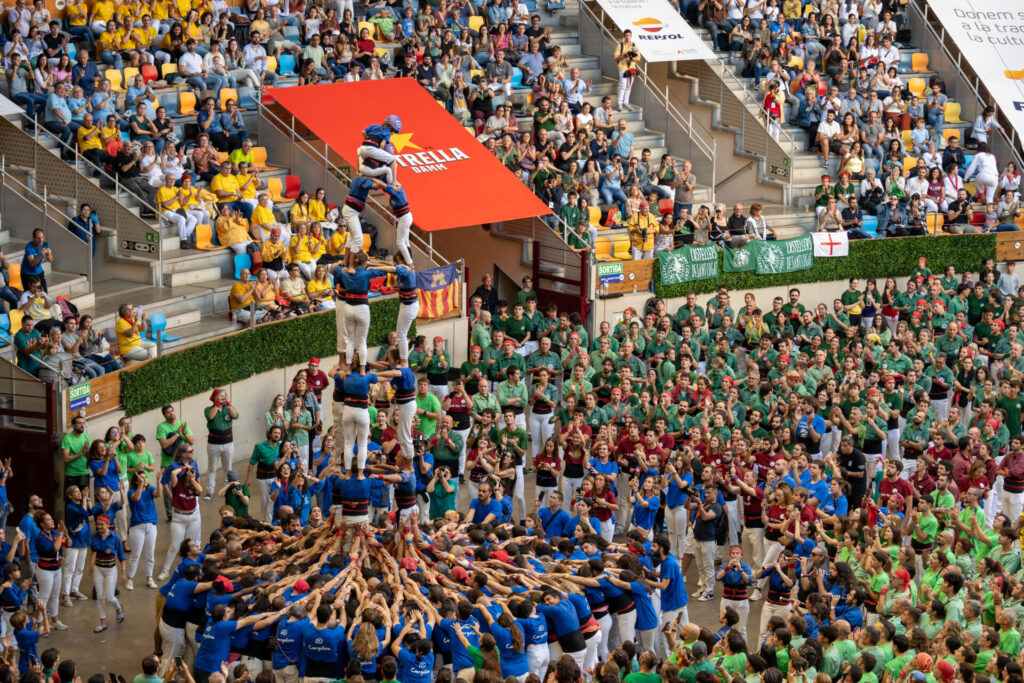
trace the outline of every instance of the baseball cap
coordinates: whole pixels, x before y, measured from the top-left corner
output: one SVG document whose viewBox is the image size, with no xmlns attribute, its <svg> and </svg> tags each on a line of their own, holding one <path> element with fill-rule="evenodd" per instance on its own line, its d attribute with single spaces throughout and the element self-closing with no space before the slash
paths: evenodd
<svg viewBox="0 0 1024 683">
<path fill-rule="evenodd" d="M 280 236 L 282 233 L 281 228 L 277 227 L 275 227 L 271 229 L 271 234 Z"/>
<path fill-rule="evenodd" d="M 308 593 L 310 589 L 309 585 L 304 579 L 300 579 L 295 582 L 293 589 L 293 593 Z"/>
</svg>

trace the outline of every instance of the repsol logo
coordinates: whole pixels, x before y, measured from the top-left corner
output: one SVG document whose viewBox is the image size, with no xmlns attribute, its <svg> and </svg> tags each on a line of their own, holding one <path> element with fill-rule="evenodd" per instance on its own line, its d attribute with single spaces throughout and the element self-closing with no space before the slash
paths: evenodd
<svg viewBox="0 0 1024 683">
<path fill-rule="evenodd" d="M 669 40 L 684 39 L 683 34 L 641 34 L 633 37 L 637 40 L 643 40 L 660 41 Z"/>
</svg>

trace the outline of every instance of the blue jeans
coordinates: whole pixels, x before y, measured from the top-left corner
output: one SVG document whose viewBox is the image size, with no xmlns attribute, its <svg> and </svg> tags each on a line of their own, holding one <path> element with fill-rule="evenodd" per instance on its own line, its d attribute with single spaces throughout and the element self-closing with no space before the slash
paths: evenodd
<svg viewBox="0 0 1024 683">
<path fill-rule="evenodd" d="M 995 232 L 1007 232 L 1020 231 L 1020 228 L 1013 224 L 1001 223 L 996 226 Z"/>
<path fill-rule="evenodd" d="M 44 124 L 50 131 L 56 134 L 65 145 L 69 145 L 73 137 L 73 133 L 71 129 L 68 125 L 63 125 L 57 122 L 48 122 Z"/>
<path fill-rule="evenodd" d="M 625 212 L 625 205 L 627 198 L 625 194 L 621 188 L 600 187 L 599 192 L 605 204 L 611 205 L 617 200 L 620 204 L 620 212 L 621 210 L 624 218 Z"/>
<path fill-rule="evenodd" d="M 849 239 L 869 239 L 873 237 L 872 235 L 866 232 L 860 228 L 849 228 L 847 232 Z"/>
<path fill-rule="evenodd" d="M 113 50 L 102 51 L 101 59 L 104 64 L 110 65 L 113 69 L 121 70 L 123 62 L 122 57 L 117 51 Z"/>
<path fill-rule="evenodd" d="M 9 305 L 9 309 L 12 310 L 19 307 L 19 297 L 12 288 L 6 285 L 0 286 L 0 300 L 7 302 Z"/>
<path fill-rule="evenodd" d="M 88 359 L 97 363 L 108 373 L 113 372 L 122 368 L 122 364 L 118 359 L 109 354 L 93 354 L 87 357 Z"/>
<path fill-rule="evenodd" d="M 106 372 L 103 366 L 91 359 L 86 357 L 84 357 L 77 360 L 83 367 L 89 378 L 95 378 L 104 375 Z"/>
<path fill-rule="evenodd" d="M 87 41 L 90 45 L 94 43 L 94 36 L 88 25 L 81 26 L 67 26 L 66 29 L 70 36 L 74 39 Z"/>
<path fill-rule="evenodd" d="M 243 217 L 248 220 L 251 216 L 253 209 L 249 204 L 241 200 L 236 200 L 229 202 L 222 202 L 218 203 L 218 210 L 220 206 L 226 205 L 230 207 L 232 211 L 237 209 L 242 213 Z"/>
<path fill-rule="evenodd" d="M 205 78 L 198 76 L 192 76 L 186 79 L 187 84 L 195 89 L 199 90 L 208 89 L 213 91 L 216 98 L 221 88 L 226 87 L 227 79 L 215 74 L 210 74 Z"/>
<path fill-rule="evenodd" d="M 926 117 L 927 124 L 935 129 L 936 132 L 941 136 L 944 129 L 944 117 L 945 115 L 943 111 L 933 107 L 932 109 L 927 112 Z"/>
<path fill-rule="evenodd" d="M 26 92 L 15 94 L 12 99 L 16 102 L 24 106 L 30 115 L 37 118 L 41 118 L 45 111 L 45 107 L 47 100 L 47 96 Z"/>
</svg>

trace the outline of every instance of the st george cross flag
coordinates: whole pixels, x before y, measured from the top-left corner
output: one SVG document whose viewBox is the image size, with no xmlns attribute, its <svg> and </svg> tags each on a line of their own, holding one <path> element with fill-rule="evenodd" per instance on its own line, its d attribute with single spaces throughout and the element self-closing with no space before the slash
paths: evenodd
<svg viewBox="0 0 1024 683">
<path fill-rule="evenodd" d="M 461 294 L 457 277 L 457 270 L 454 264 L 447 265 L 417 272 L 417 285 L 419 289 L 419 297 L 420 305 L 418 317 L 430 319 L 440 318 L 461 306 Z"/>
<path fill-rule="evenodd" d="M 816 232 L 811 234 L 813 242 L 813 253 L 815 257 L 828 257 L 849 256 L 849 239 L 847 233 L 842 231 L 835 232 Z"/>
</svg>

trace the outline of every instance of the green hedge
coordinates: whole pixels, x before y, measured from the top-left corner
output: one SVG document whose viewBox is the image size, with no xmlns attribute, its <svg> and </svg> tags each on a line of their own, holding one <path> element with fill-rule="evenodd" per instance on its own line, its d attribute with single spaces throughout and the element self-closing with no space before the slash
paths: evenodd
<svg viewBox="0 0 1024 683">
<path fill-rule="evenodd" d="M 687 292 L 710 293 L 723 286 L 731 290 L 741 291 L 776 286 L 786 286 L 806 283 L 845 280 L 851 277 L 880 279 L 888 277 L 909 276 L 916 267 L 918 258 L 925 257 L 932 272 L 940 272 L 946 264 L 955 265 L 958 272 L 965 270 L 977 271 L 985 258 L 995 257 L 996 236 L 992 234 L 980 235 L 957 235 L 875 239 L 850 241 L 850 256 L 831 258 L 815 258 L 813 267 L 807 270 L 777 275 L 758 275 L 754 272 L 722 273 L 722 254 L 719 253 L 719 278 L 662 286 L 658 261 L 654 263 L 653 278 L 655 295 L 665 299 L 685 296 Z"/>
<path fill-rule="evenodd" d="M 121 372 L 121 402 L 128 416 L 133 416 L 208 391 L 215 387 L 227 385 L 273 369 L 304 363 L 312 356 L 329 357 L 337 353 L 336 317 L 334 310 L 259 326 L 208 342 L 191 346 L 166 354 L 134 369 Z M 399 304 L 397 297 L 371 302 L 371 322 L 367 342 L 369 347 L 385 345 L 388 333 L 396 328 Z"/>
</svg>

